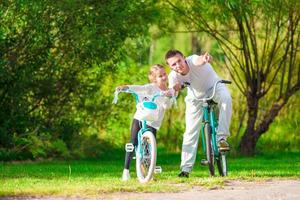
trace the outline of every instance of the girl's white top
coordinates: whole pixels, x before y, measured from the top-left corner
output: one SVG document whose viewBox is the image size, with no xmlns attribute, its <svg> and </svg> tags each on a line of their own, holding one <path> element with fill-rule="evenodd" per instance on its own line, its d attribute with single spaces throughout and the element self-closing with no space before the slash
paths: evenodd
<svg viewBox="0 0 300 200">
<path fill-rule="evenodd" d="M 172 70 L 168 77 L 169 81 L 169 87 L 172 88 L 177 82 L 182 84 L 185 82 L 189 82 L 191 87 L 193 88 L 196 96 L 200 98 L 204 97 L 207 91 L 212 88 L 215 82 L 220 79 L 212 67 L 209 63 L 206 63 L 200 66 L 194 64 L 195 62 L 198 57 L 197 55 L 193 55 L 186 58 L 187 65 L 188 63 L 189 70 L 188 74 L 184 75 L 182 75 Z M 186 99 L 194 99 L 194 96 L 189 87 L 187 90 L 187 94 Z"/>
<path fill-rule="evenodd" d="M 152 83 L 148 84 L 142 85 L 129 85 L 129 89 L 134 91 L 139 94 L 139 100 L 140 102 L 144 100 L 151 100 L 153 96 L 159 93 L 163 92 L 158 86 Z M 160 128 L 164 115 L 166 109 L 171 107 L 172 103 L 170 98 L 165 96 L 160 96 L 155 99 L 155 103 L 158 105 L 159 113 L 158 120 L 156 121 L 147 121 L 147 125 L 148 125 L 158 130 Z M 142 121 L 141 114 L 142 111 L 138 105 L 137 109 L 134 115 L 134 119 L 136 119 Z"/>
</svg>

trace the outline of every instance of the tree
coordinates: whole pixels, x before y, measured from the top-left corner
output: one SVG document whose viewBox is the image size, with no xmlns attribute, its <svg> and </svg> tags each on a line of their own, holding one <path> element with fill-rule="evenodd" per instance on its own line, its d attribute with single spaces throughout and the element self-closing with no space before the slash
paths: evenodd
<svg viewBox="0 0 300 200">
<path fill-rule="evenodd" d="M 224 55 L 225 64 L 239 90 L 247 100 L 247 124 L 246 130 L 240 142 L 241 153 L 245 155 L 254 155 L 256 143 L 259 139 L 268 129 L 270 125 L 283 107 L 288 103 L 289 98 L 299 91 L 300 87 L 300 57 L 299 53 L 300 41 L 300 27 L 299 23 L 300 17 L 300 2 L 296 0 L 273 0 L 259 1 L 231 0 L 223 1 L 219 0 L 209 1 L 203 1 L 192 0 L 188 1 L 167 1 L 166 5 L 170 6 L 177 15 L 186 24 L 189 31 L 204 32 L 216 40 Z"/>
<path fill-rule="evenodd" d="M 80 135 L 80 127 L 87 126 L 96 111 L 104 115 L 101 119 L 105 120 L 105 114 L 109 113 L 110 99 L 100 96 L 100 106 L 95 105 L 95 93 L 102 93 L 103 87 L 100 82 L 109 74 L 113 73 L 116 69 L 116 64 L 126 53 L 124 45 L 127 38 L 134 38 L 143 34 L 147 34 L 149 24 L 153 21 L 152 2 L 114 0 L 108 1 L 80 1 L 70 0 L 53 2 L 49 0 L 33 1 L 16 0 L 12 2 L 6 1 L 0 3 L 0 85 L 0 154 L 10 151 L 16 154 L 24 152 L 32 153 L 36 142 L 42 149 L 49 139 L 50 143 L 63 140 L 68 145 L 76 135 Z M 36 154 L 48 156 L 44 149 Z"/>
</svg>

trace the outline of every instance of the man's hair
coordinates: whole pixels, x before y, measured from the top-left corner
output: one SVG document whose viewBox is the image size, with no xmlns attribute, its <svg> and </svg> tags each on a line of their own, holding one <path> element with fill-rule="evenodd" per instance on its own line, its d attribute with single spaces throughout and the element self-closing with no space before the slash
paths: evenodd
<svg viewBox="0 0 300 200">
<path fill-rule="evenodd" d="M 159 64 L 154 64 L 156 65 L 152 65 L 149 72 L 148 77 L 150 82 L 152 83 L 154 82 L 156 77 L 155 78 L 154 72 L 155 72 L 160 69 L 164 69 L 164 66 Z"/>
<path fill-rule="evenodd" d="M 165 55 L 165 61 L 168 61 L 166 60 L 177 55 L 182 55 L 180 56 L 184 57 L 183 53 L 181 51 L 174 49 L 172 49 L 168 51 Z"/>
</svg>

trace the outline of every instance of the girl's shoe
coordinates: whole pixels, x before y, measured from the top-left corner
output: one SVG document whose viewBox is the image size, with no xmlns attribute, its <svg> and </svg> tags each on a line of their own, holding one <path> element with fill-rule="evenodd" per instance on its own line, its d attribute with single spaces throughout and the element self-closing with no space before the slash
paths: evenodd
<svg viewBox="0 0 300 200">
<path fill-rule="evenodd" d="M 122 177 L 122 181 L 128 181 L 130 178 L 129 169 L 124 169 L 123 172 Z"/>
</svg>

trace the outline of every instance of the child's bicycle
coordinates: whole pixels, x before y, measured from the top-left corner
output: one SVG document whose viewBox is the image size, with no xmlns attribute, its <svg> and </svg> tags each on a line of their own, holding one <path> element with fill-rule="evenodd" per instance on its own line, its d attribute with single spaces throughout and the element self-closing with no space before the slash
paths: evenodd
<svg viewBox="0 0 300 200">
<path fill-rule="evenodd" d="M 201 132 L 202 134 L 202 143 L 203 151 L 206 155 L 206 159 L 202 159 L 201 162 L 202 165 L 207 165 L 209 169 L 209 175 L 214 176 L 215 174 L 214 165 L 216 162 L 220 176 L 227 176 L 228 171 L 227 166 L 226 151 L 220 151 L 217 145 L 216 136 L 216 130 L 218 126 L 218 122 L 216 118 L 215 107 L 216 103 L 212 100 L 215 94 L 216 90 L 216 86 L 220 83 L 231 84 L 231 81 L 224 80 L 220 80 L 215 83 L 213 89 L 212 95 L 210 97 L 202 98 L 198 98 L 195 94 L 193 89 L 188 82 L 184 83 L 183 87 L 189 87 L 193 94 L 196 99 L 202 102 L 202 106 L 203 112 Z"/>
<path fill-rule="evenodd" d="M 136 167 L 136 171 L 138 180 L 142 183 L 146 183 L 152 179 L 154 173 L 161 173 L 162 171 L 161 166 L 156 166 L 157 150 L 156 140 L 154 135 L 148 127 L 147 129 L 147 121 L 143 119 L 142 123 L 142 127 L 137 135 L 138 139 L 138 143 L 136 147 L 131 143 L 127 143 L 125 146 L 125 150 L 128 152 L 133 152 L 135 149 Z M 139 94 L 131 90 L 127 89 L 121 91 L 116 89 L 114 103 L 117 103 L 117 97 L 120 92 L 131 93 L 135 97 L 136 103 L 142 105 L 145 110 L 145 112 L 149 111 L 150 112 L 158 109 L 158 105 L 154 102 L 156 98 L 163 95 L 159 93 L 153 96 L 150 101 L 145 101 L 139 102 Z M 153 113 L 150 114 L 153 115 Z"/>
</svg>

